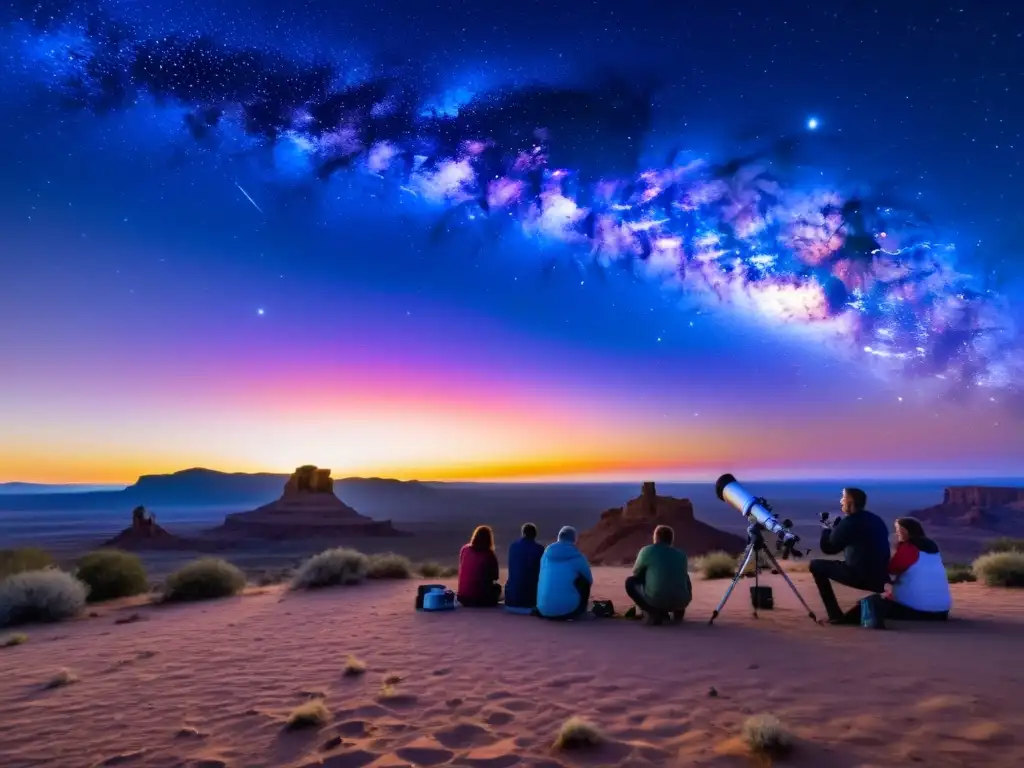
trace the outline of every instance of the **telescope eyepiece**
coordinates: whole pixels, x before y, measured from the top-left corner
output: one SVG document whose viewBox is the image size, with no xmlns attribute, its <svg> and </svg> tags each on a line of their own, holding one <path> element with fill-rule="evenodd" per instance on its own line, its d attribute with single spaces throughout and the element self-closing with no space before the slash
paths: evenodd
<svg viewBox="0 0 1024 768">
<path fill-rule="evenodd" d="M 717 481 L 716 480 L 715 490 L 717 497 L 724 502 L 724 489 L 729 485 L 736 482 L 736 478 L 731 474 L 726 474 L 721 475 Z"/>
</svg>

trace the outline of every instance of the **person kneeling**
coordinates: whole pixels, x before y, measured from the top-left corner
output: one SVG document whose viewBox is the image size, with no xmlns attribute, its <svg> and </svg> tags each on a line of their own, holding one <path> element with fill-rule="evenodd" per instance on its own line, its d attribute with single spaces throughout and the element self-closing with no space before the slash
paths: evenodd
<svg viewBox="0 0 1024 768">
<path fill-rule="evenodd" d="M 855 623 L 849 613 L 844 614 L 838 603 L 831 582 L 867 592 L 882 593 L 889 580 L 887 569 L 890 555 L 888 527 L 879 517 L 866 509 L 867 496 L 861 489 L 847 488 L 842 491 L 841 504 L 843 519 L 834 527 L 824 523 L 819 544 L 821 551 L 828 556 L 843 553 L 844 560 L 813 559 L 808 567 L 815 581 L 830 623 L 834 624 Z"/>
<path fill-rule="evenodd" d="M 643 613 L 649 624 L 660 624 L 670 618 L 675 621 L 681 621 L 692 598 L 692 585 L 688 571 L 688 558 L 684 551 L 673 546 L 674 530 L 668 526 L 660 525 L 655 528 L 653 543 L 641 549 L 634 564 L 633 575 L 626 579 L 625 590 L 629 597 Z"/>
<path fill-rule="evenodd" d="M 946 572 L 939 549 L 935 542 L 927 537 L 920 522 L 913 518 L 905 517 L 896 519 L 895 528 L 898 543 L 889 564 L 889 572 L 894 578 L 891 591 L 884 602 L 884 614 L 886 619 L 901 620 L 947 620 L 952 601 Z"/>
<path fill-rule="evenodd" d="M 544 551 L 541 561 L 537 593 L 536 614 L 543 618 L 561 620 L 573 619 L 582 616 L 588 608 L 593 577 L 586 559 L 576 546 L 577 531 L 570 526 L 565 526 L 559 532 L 557 541 L 549 545 Z"/>
<path fill-rule="evenodd" d="M 465 607 L 494 607 L 498 605 L 501 597 L 501 585 L 497 583 L 499 576 L 499 566 L 494 550 L 494 538 L 492 530 L 487 526 L 478 526 L 474 531 L 470 542 L 460 549 L 457 596 L 458 602 Z"/>
</svg>

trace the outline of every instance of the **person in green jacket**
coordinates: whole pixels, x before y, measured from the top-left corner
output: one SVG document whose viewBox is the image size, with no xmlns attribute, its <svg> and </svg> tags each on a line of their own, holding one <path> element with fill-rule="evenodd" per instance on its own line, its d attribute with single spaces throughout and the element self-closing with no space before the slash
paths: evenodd
<svg viewBox="0 0 1024 768">
<path fill-rule="evenodd" d="M 641 549 L 634 564 L 633 575 L 627 578 L 624 589 L 629 597 L 643 613 L 647 623 L 656 625 L 668 620 L 681 621 L 692 598 L 692 587 L 688 571 L 688 559 L 686 553 L 673 546 L 674 532 L 670 526 L 658 525 L 654 532 L 653 543 Z"/>
</svg>

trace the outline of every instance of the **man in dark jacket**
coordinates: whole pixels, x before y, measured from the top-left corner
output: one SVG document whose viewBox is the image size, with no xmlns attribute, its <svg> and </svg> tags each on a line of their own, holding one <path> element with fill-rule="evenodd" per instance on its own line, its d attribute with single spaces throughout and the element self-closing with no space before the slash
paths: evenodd
<svg viewBox="0 0 1024 768">
<path fill-rule="evenodd" d="M 843 623 L 843 613 L 838 604 L 831 581 L 856 589 L 877 593 L 883 592 L 888 581 L 888 563 L 890 554 L 888 526 L 876 515 L 866 509 L 867 494 L 858 488 L 845 488 L 842 493 L 841 506 L 844 517 L 834 527 L 824 523 L 819 546 L 824 555 L 844 554 L 844 561 L 820 559 L 811 560 L 809 568 L 818 589 L 830 623 Z"/>
<path fill-rule="evenodd" d="M 537 591 L 541 560 L 544 550 L 544 546 L 537 542 L 537 527 L 531 523 L 525 523 L 521 530 L 522 536 L 510 545 L 508 560 L 508 578 L 505 588 L 505 606 L 510 609 L 525 609 L 527 613 L 536 606 Z"/>
</svg>

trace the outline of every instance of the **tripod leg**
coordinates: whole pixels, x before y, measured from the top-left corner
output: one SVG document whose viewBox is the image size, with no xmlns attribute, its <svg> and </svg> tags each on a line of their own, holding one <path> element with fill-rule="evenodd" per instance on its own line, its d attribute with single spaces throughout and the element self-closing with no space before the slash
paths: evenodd
<svg viewBox="0 0 1024 768">
<path fill-rule="evenodd" d="M 817 619 L 813 611 L 802 597 L 800 593 L 783 568 L 779 564 L 777 560 L 771 552 L 766 550 L 766 554 L 773 566 L 783 578 L 794 594 L 802 605 L 807 611 L 810 618 L 817 623 Z"/>
<path fill-rule="evenodd" d="M 709 620 L 708 624 L 711 625 L 720 613 L 743 574 L 748 564 L 751 557 L 754 553 L 754 546 L 752 542 L 748 546 L 745 552 L 745 556 L 736 573 L 730 585 Z"/>
<path fill-rule="evenodd" d="M 759 586 L 760 560 L 760 552 L 755 548 L 754 557 L 754 593 L 755 597 L 752 600 L 752 612 L 753 618 L 758 619 L 758 603 L 760 591 Z"/>
</svg>

